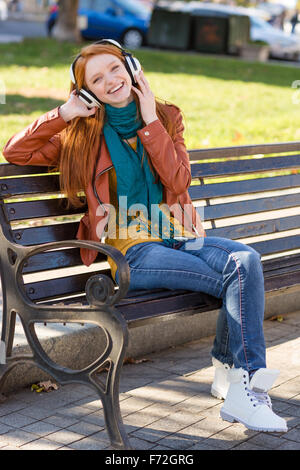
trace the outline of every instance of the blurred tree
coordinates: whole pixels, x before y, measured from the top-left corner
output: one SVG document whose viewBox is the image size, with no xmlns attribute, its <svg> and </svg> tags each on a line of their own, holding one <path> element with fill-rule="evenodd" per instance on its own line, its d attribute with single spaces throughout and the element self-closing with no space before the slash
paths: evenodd
<svg viewBox="0 0 300 470">
<path fill-rule="evenodd" d="M 53 37 L 59 40 L 63 41 L 80 42 L 81 38 L 80 32 L 77 23 L 77 13 L 79 0 L 58 0 L 58 16 L 57 20 L 53 29 Z"/>
</svg>

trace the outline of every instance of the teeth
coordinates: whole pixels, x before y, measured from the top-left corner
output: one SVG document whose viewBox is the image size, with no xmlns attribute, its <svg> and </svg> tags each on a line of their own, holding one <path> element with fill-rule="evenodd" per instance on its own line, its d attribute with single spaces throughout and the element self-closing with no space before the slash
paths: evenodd
<svg viewBox="0 0 300 470">
<path fill-rule="evenodd" d="M 123 86 L 123 82 L 122 84 L 113 89 L 114 90 L 109 91 L 110 94 L 113 93 L 119 89 Z"/>
</svg>

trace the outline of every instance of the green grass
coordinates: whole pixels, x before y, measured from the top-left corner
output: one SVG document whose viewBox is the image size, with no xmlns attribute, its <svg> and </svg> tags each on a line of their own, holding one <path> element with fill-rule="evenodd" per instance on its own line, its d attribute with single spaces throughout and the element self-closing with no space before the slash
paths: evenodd
<svg viewBox="0 0 300 470">
<path fill-rule="evenodd" d="M 299 118 L 300 104 L 293 104 L 292 98 L 295 91 L 292 87 L 292 82 L 300 78 L 300 70 L 294 67 L 243 61 L 232 57 L 225 58 L 211 55 L 147 50 L 140 50 L 135 52 L 143 66 L 147 77 L 156 96 L 174 103 L 182 109 L 186 119 L 185 140 L 188 149 L 291 141 L 300 139 Z M 69 43 L 61 43 L 48 39 L 29 39 L 20 44 L 0 44 L 0 91 L 4 83 L 6 90 L 6 104 L 0 104 L 0 149 L 11 136 L 22 129 L 40 115 L 66 101 L 70 84 L 69 75 L 69 65 L 80 47 Z M 0 160 L 5 161 L 1 153 Z"/>
</svg>

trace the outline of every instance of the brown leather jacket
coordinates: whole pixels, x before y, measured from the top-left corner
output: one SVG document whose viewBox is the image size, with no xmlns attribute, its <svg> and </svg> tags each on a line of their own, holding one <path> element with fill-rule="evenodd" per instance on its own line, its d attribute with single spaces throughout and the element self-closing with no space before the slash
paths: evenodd
<svg viewBox="0 0 300 470">
<path fill-rule="evenodd" d="M 189 195 L 188 190 L 191 180 L 191 171 L 189 159 L 184 142 L 183 133 L 184 129 L 181 112 L 178 108 L 172 105 L 165 105 L 170 117 L 176 124 L 176 135 L 172 140 L 159 119 L 139 130 L 138 134 L 145 149 L 151 159 L 153 165 L 158 174 L 163 185 L 163 202 L 168 205 L 173 216 L 177 218 L 186 229 L 201 237 L 206 236 L 200 217 L 193 205 Z M 22 131 L 16 134 L 8 141 L 3 150 L 4 156 L 8 162 L 19 165 L 39 165 L 52 166 L 57 164 L 60 154 L 60 132 L 69 125 L 59 115 L 59 106 L 40 117 Z M 76 235 L 76 239 L 99 241 L 107 223 L 109 214 L 109 170 L 113 165 L 102 133 L 96 140 L 94 147 L 95 155 L 99 156 L 94 177 L 94 185 L 91 181 L 85 191 L 87 200 L 88 210 L 82 218 Z M 96 259 L 97 251 L 86 249 L 80 249 L 81 257 L 84 264 L 88 266 Z"/>
</svg>

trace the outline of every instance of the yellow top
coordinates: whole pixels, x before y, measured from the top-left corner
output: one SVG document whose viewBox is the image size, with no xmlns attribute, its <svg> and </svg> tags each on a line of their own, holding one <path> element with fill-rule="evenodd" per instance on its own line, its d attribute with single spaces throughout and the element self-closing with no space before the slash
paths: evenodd
<svg viewBox="0 0 300 470">
<path fill-rule="evenodd" d="M 110 204 L 116 208 L 116 215 L 111 212 L 108 222 L 108 235 L 104 242 L 120 250 L 124 256 L 130 247 L 143 242 L 163 242 L 162 238 L 150 236 L 151 230 L 151 221 L 145 220 L 140 211 L 138 216 L 134 218 L 136 224 L 129 224 L 126 231 L 123 229 L 119 230 L 119 227 L 116 223 L 118 212 L 117 183 L 117 177 L 115 168 L 112 168 L 109 172 L 109 180 Z M 160 205 L 161 210 L 169 217 L 170 222 L 170 226 L 173 226 L 181 236 L 185 236 L 189 238 L 195 238 L 195 235 L 183 228 L 179 221 L 170 214 L 170 212 L 166 212 L 166 208 Z M 111 269 L 111 274 L 114 280 L 117 268 L 116 264 L 110 256 L 107 259 Z M 136 150 L 136 141 L 130 144 L 133 149 Z M 141 221 L 140 225 L 136 223 Z"/>
</svg>

